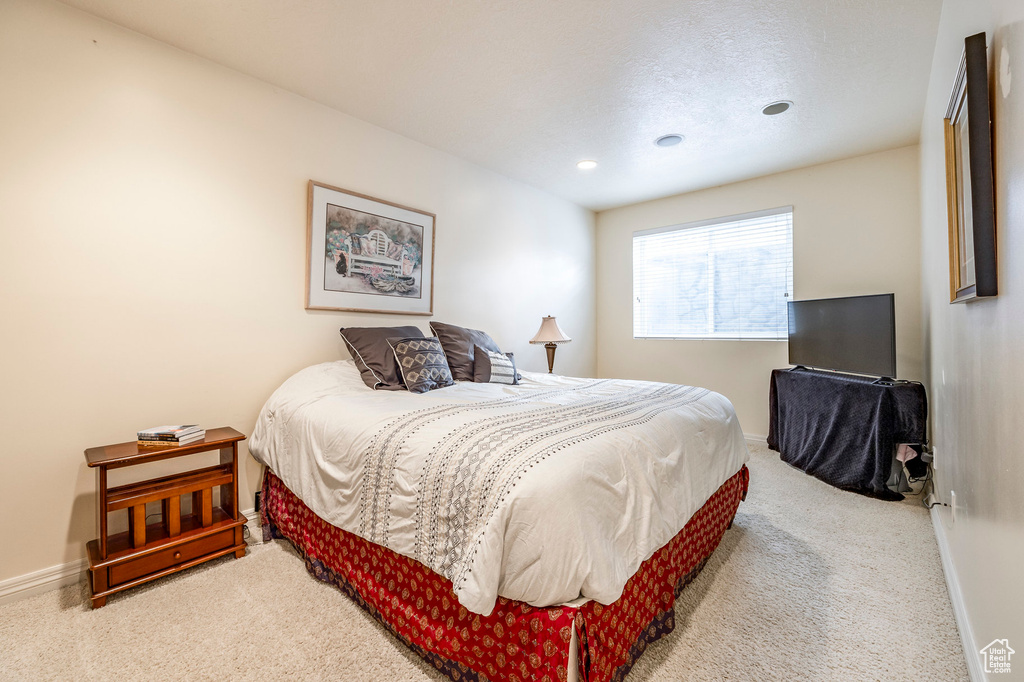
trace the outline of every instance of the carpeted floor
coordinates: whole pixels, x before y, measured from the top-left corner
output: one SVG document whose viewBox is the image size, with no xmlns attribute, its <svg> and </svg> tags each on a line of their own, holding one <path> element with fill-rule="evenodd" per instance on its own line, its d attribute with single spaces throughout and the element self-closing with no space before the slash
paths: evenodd
<svg viewBox="0 0 1024 682">
<path fill-rule="evenodd" d="M 676 631 L 647 650 L 627 680 L 968 680 L 927 512 L 914 504 L 884 502 L 838 491 L 783 464 L 761 445 L 752 449 L 751 491 L 714 557 L 677 602 Z M 337 590 L 311 578 L 290 546 L 277 542 L 251 547 L 247 558 L 219 560 L 149 586 L 115 596 L 102 609 L 90 611 L 84 583 L 0 607 L 0 679 L 264 679 L 429 680 L 442 679 Z"/>
</svg>

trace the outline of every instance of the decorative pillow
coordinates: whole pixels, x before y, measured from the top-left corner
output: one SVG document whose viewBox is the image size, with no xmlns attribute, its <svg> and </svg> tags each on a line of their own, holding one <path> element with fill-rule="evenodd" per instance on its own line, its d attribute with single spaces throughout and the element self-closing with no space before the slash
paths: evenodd
<svg viewBox="0 0 1024 682">
<path fill-rule="evenodd" d="M 434 389 L 454 385 L 453 379 L 441 345 L 437 338 L 412 337 L 414 338 L 393 338 L 388 340 L 406 386 L 411 393 L 423 393 Z"/>
<path fill-rule="evenodd" d="M 515 368 L 515 360 L 513 351 L 504 353 L 512 362 Z M 518 371 L 516 368 L 516 375 L 515 373 L 516 381 L 516 385 L 523 379 L 522 375 Z"/>
<path fill-rule="evenodd" d="M 511 353 L 507 354 L 498 353 L 476 346 L 475 350 L 474 373 L 474 382 L 481 383 L 499 383 L 513 385 L 518 384 L 518 377 L 514 362 L 514 358 Z"/>
<path fill-rule="evenodd" d="M 341 328 L 340 333 L 353 358 L 363 380 L 366 385 L 376 390 L 404 390 L 401 374 L 392 350 L 387 341 L 390 338 L 424 338 L 422 331 L 413 325 L 401 327 L 357 328 Z"/>
<path fill-rule="evenodd" d="M 455 380 L 474 381 L 474 349 L 477 345 L 487 350 L 501 353 L 500 349 L 490 336 L 483 332 L 438 322 L 430 322 L 431 331 L 439 340 L 447 360 L 452 375 Z"/>
</svg>

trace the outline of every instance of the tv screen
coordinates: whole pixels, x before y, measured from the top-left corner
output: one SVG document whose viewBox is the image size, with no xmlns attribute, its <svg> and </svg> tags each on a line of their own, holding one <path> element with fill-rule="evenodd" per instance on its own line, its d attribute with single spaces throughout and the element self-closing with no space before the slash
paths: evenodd
<svg viewBox="0 0 1024 682">
<path fill-rule="evenodd" d="M 789 302 L 789 363 L 795 365 L 892 378 L 896 378 L 895 318 L 894 294 L 875 295 Z"/>
</svg>

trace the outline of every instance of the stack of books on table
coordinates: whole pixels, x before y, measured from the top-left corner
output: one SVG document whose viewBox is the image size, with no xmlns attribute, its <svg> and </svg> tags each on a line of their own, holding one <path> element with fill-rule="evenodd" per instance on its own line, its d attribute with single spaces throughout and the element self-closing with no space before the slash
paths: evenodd
<svg viewBox="0 0 1024 682">
<path fill-rule="evenodd" d="M 202 440 L 205 436 L 206 430 L 197 425 L 165 425 L 139 431 L 137 435 L 139 446 L 179 446 Z"/>
</svg>

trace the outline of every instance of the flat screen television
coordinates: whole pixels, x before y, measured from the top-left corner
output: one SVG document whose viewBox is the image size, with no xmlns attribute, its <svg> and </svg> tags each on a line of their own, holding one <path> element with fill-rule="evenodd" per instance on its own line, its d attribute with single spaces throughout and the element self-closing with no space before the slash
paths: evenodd
<svg viewBox="0 0 1024 682">
<path fill-rule="evenodd" d="M 789 301 L 789 362 L 794 365 L 896 379 L 895 311 L 893 294 L 874 295 L 798 301 Z"/>
</svg>

